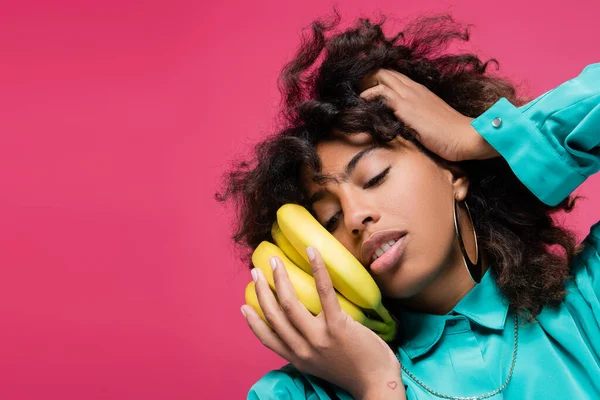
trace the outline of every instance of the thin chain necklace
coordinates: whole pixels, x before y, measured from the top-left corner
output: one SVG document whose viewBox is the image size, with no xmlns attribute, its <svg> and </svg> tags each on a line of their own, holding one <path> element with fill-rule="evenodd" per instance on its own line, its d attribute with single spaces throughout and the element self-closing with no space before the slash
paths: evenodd
<svg viewBox="0 0 600 400">
<path fill-rule="evenodd" d="M 432 389 L 427 386 L 410 372 L 401 364 L 402 370 L 414 381 L 427 391 L 435 396 L 446 399 L 453 400 L 476 400 L 485 399 L 494 396 L 502 391 L 506 388 L 512 377 L 517 357 L 518 341 L 518 316 L 515 312 L 514 319 L 514 344 L 511 364 L 509 373 L 503 385 L 497 389 L 489 393 L 477 396 L 465 397 L 450 396 L 438 392 Z"/>
</svg>

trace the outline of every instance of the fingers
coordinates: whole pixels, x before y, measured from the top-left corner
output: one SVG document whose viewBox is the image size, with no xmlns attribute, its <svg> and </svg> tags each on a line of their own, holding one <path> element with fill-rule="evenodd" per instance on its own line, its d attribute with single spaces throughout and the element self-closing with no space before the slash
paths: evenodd
<svg viewBox="0 0 600 400">
<path fill-rule="evenodd" d="M 386 106 L 395 111 L 401 106 L 404 100 L 397 92 L 387 86 L 381 85 L 377 85 L 361 93 L 360 97 L 367 101 L 371 101 L 377 98 L 381 98 L 384 102 Z"/>
<path fill-rule="evenodd" d="M 263 274 L 257 267 L 251 271 L 256 275 L 256 292 L 260 307 L 267 320 L 272 327 L 275 333 L 291 348 L 299 347 L 304 345 L 305 341 L 299 332 L 290 322 L 280 307 Z M 282 302 L 281 293 L 278 293 L 279 304 Z M 286 304 L 290 304 L 287 300 Z M 285 305 L 289 308 L 291 306 Z"/>
<path fill-rule="evenodd" d="M 407 76 L 395 70 L 382 70 L 393 76 L 404 85 L 407 87 L 412 88 L 419 85 L 419 83 L 411 79 Z"/>
<path fill-rule="evenodd" d="M 243 313 L 250 328 L 254 334 L 260 340 L 263 345 L 276 353 L 289 362 L 292 362 L 292 352 L 288 345 L 285 344 L 282 340 L 261 318 L 252 307 L 246 306 L 242 306 Z"/>
<path fill-rule="evenodd" d="M 312 270 L 322 307 L 323 312 L 325 319 L 331 321 L 343 316 L 339 302 L 329 274 L 327 270 L 324 262 L 320 254 L 316 248 L 312 247 L 307 247 L 307 254 L 311 264 Z"/>
<path fill-rule="evenodd" d="M 419 84 L 398 71 L 386 69 L 379 69 L 374 73 L 369 75 L 364 78 L 361 84 L 361 89 L 363 91 L 378 85 L 384 85 L 401 94 L 414 87 Z"/>
<path fill-rule="evenodd" d="M 318 295 L 323 310 L 318 317 L 314 317 L 300 301 L 293 286 L 283 262 L 277 257 L 273 257 L 274 265 L 273 277 L 277 294 L 278 303 L 263 274 L 258 268 L 253 269 L 253 277 L 255 277 L 255 290 L 260 308 L 272 329 L 260 317 L 251 307 L 244 306 L 248 323 L 253 332 L 261 341 L 264 345 L 292 363 L 308 359 L 313 355 L 316 349 L 327 347 L 328 327 L 333 328 L 340 325 L 334 325 L 347 316 L 341 308 L 332 282 L 323 260 L 318 251 L 313 248 L 308 248 L 307 252 L 310 261 Z"/>
<path fill-rule="evenodd" d="M 288 273 L 283 263 L 279 257 L 273 257 L 271 262 L 274 262 L 276 266 L 273 274 L 276 291 L 282 311 L 289 320 L 304 337 L 310 341 L 320 334 L 320 330 L 318 326 L 318 322 L 314 316 L 309 312 L 305 305 L 301 303 L 297 296 L 295 289 L 288 275 Z"/>
<path fill-rule="evenodd" d="M 410 96 L 411 87 L 406 84 L 407 80 L 411 82 L 410 85 L 415 84 L 409 78 L 395 71 L 385 70 L 378 70 L 376 73 L 365 78 L 365 82 L 372 87 L 360 93 L 360 97 L 366 101 L 371 101 L 379 98 L 384 101 L 382 102 L 395 113 L 400 111 L 404 107 L 408 106 L 406 99 Z"/>
</svg>

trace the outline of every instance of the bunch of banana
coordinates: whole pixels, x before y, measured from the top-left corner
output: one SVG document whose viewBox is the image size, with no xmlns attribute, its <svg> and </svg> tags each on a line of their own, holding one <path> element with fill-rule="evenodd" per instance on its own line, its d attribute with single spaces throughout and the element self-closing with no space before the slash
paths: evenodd
<svg viewBox="0 0 600 400">
<path fill-rule="evenodd" d="M 266 241 L 261 242 L 252 255 L 252 264 L 263 272 L 273 292 L 275 293 L 273 274 L 269 261 L 271 257 L 276 256 L 282 260 L 294 288 L 299 299 L 314 316 L 322 311 L 320 300 L 305 249 L 309 246 L 315 247 L 321 254 L 329 273 L 341 307 L 352 318 L 375 332 L 385 341 L 391 341 L 396 333 L 396 324 L 382 303 L 381 293 L 377 285 L 362 264 L 302 206 L 295 204 L 284 204 L 277 212 L 277 219 L 273 225 L 271 233 L 276 245 Z M 246 303 L 254 308 L 266 323 L 266 320 L 256 297 L 254 282 L 250 282 L 246 288 L 245 295 Z"/>
</svg>

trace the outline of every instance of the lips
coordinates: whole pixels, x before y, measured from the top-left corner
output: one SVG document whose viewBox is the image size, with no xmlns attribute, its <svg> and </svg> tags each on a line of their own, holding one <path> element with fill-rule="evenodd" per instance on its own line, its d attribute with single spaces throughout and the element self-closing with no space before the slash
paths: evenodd
<svg viewBox="0 0 600 400">
<path fill-rule="evenodd" d="M 362 245 L 361 256 L 361 260 L 364 266 L 369 267 L 372 262 L 372 258 L 375 251 L 381 247 L 382 245 L 391 240 L 397 240 L 406 235 L 406 231 L 380 231 L 371 235 Z"/>
</svg>

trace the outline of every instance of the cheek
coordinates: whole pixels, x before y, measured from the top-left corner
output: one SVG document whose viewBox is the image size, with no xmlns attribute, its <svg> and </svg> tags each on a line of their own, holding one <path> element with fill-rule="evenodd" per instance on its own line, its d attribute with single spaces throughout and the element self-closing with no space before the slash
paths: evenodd
<svg viewBox="0 0 600 400">
<path fill-rule="evenodd" d="M 421 268 L 432 268 L 436 265 L 442 264 L 449 253 L 454 235 L 453 208 L 453 191 L 451 183 L 436 165 L 432 166 L 426 162 L 420 162 L 418 168 L 413 168 L 409 174 L 405 174 L 391 185 L 385 207 L 394 218 L 399 218 L 398 223 L 405 225 L 411 236 L 411 250 L 407 257 L 422 260 L 419 263 Z"/>
<path fill-rule="evenodd" d="M 452 186 L 440 169 L 431 161 L 418 159 L 410 164 L 409 159 L 405 168 L 400 167 L 385 187 L 380 198 L 382 207 L 394 214 L 402 215 L 416 225 L 426 225 L 445 217 L 452 208 L 452 201 L 453 197 Z"/>
<path fill-rule="evenodd" d="M 403 266 L 397 275 L 391 276 L 380 276 L 378 282 L 384 294 L 393 297 L 411 297 L 420 291 L 438 275 L 448 263 L 452 256 L 454 233 L 453 210 L 453 195 L 451 183 L 436 169 L 423 169 L 397 181 L 397 189 L 388 194 L 387 214 L 392 224 L 405 228 L 408 232 L 406 252 L 403 257 Z"/>
</svg>

